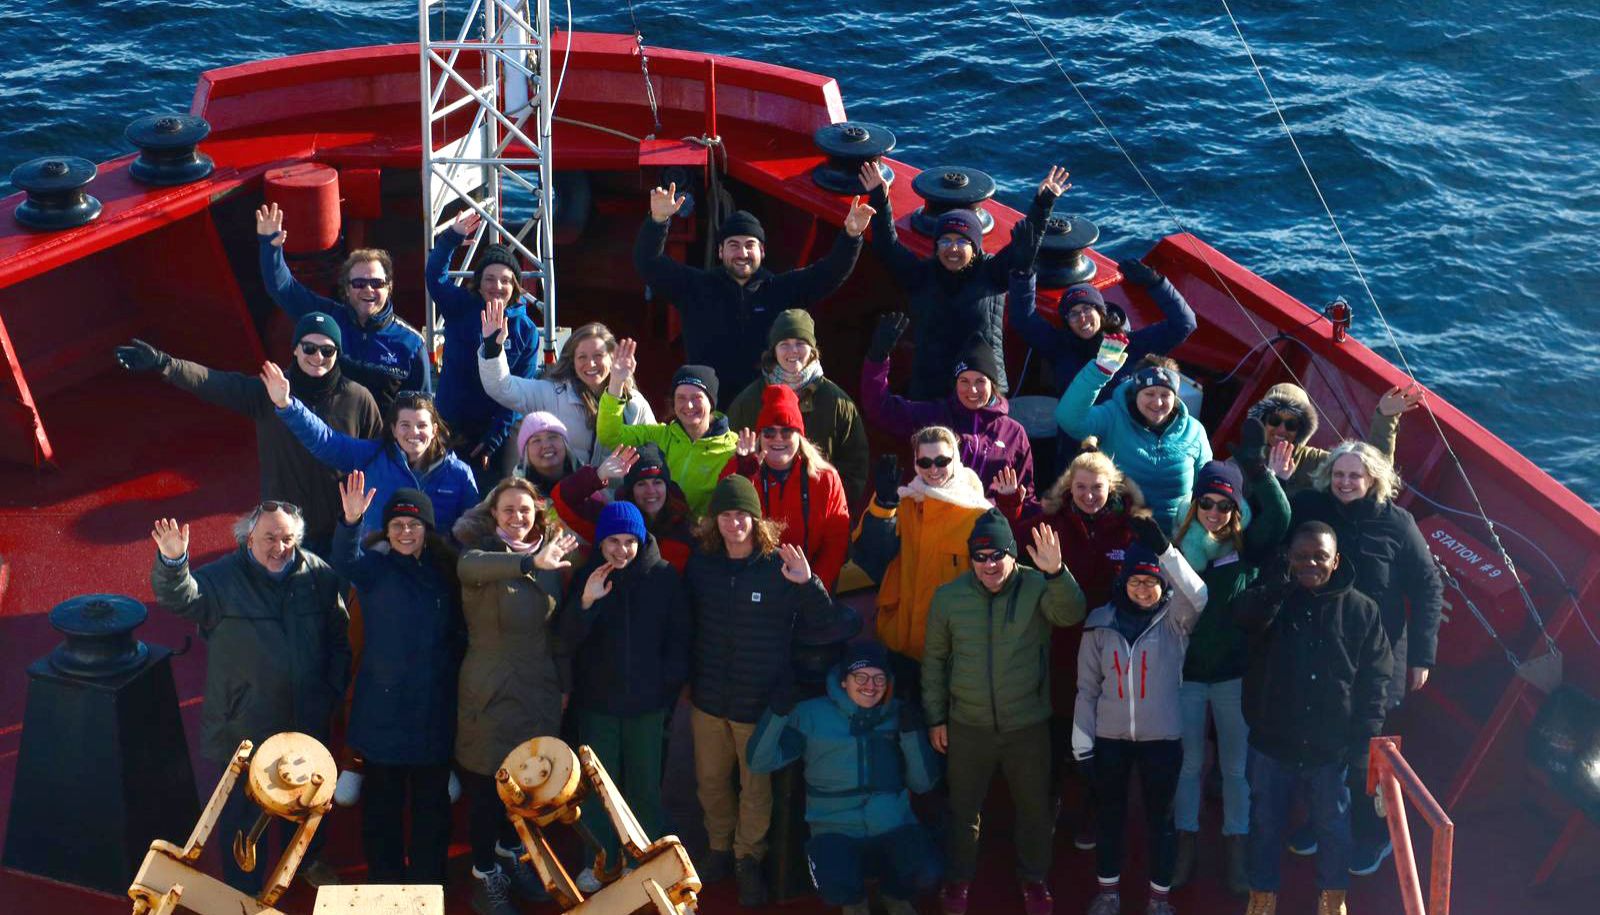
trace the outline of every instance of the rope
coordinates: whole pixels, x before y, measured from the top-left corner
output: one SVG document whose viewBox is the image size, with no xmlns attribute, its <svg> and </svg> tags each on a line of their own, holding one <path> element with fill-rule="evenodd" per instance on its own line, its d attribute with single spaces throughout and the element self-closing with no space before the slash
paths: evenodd
<svg viewBox="0 0 1600 915">
<path fill-rule="evenodd" d="M 628 0 L 628 9 L 633 26 L 633 34 L 639 52 L 641 71 L 644 82 L 646 95 L 652 115 L 653 123 L 653 131 L 644 138 L 653 140 L 662 129 L 657 101 L 650 78 L 648 67 L 648 57 L 646 53 L 643 35 L 639 27 L 632 0 Z"/>
<path fill-rule="evenodd" d="M 1390 343 L 1399 358 L 1407 376 L 1415 380 L 1417 376 L 1373 292 L 1295 137 L 1277 100 L 1227 0 L 1220 0 L 1279 121 L 1282 128 L 1325 213 L 1365 295 L 1380 319 Z M 1546 629 L 1531 596 L 1517 575 L 1515 565 L 1500 539 L 1493 522 L 1487 515 L 1477 491 L 1425 395 L 1422 404 L 1448 455 L 1460 475 L 1495 548 L 1512 576 L 1528 610 L 1538 626 L 1552 652 L 1558 653 L 1554 641 Z"/>
<path fill-rule="evenodd" d="M 724 216 L 724 209 L 731 209 L 731 197 L 722 187 L 722 172 L 726 171 L 728 164 L 727 150 L 720 137 L 708 137 L 703 135 L 699 137 L 685 136 L 681 140 L 705 147 L 708 151 L 707 226 L 708 239 L 712 242 L 706 246 L 704 265 L 705 269 L 711 269 L 716 262 L 717 248 L 714 242 Z M 718 160 L 719 152 L 721 157 L 720 170 Z"/>
</svg>

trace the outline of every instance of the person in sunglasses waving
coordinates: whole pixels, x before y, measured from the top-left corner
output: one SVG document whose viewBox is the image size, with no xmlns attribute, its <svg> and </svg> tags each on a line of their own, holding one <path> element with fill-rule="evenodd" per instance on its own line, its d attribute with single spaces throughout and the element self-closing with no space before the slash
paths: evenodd
<svg viewBox="0 0 1600 915">
<path fill-rule="evenodd" d="M 116 361 L 128 372 L 157 374 L 162 380 L 205 401 L 247 416 L 255 422 L 261 480 L 260 497 L 286 500 L 302 507 L 305 521 L 305 547 L 320 556 L 327 556 L 340 512 L 339 473 L 316 459 L 275 416 L 273 402 L 259 377 L 213 369 L 198 363 L 175 358 L 138 338 L 115 350 Z M 333 316 L 312 311 L 301 318 L 294 329 L 293 357 L 287 372 L 289 391 L 333 431 L 357 438 L 377 437 L 383 429 L 381 414 L 371 392 L 341 371 L 342 333 Z"/>
<path fill-rule="evenodd" d="M 1315 474 L 1327 462 L 1329 451 L 1308 444 L 1319 428 L 1319 414 L 1306 391 L 1300 385 L 1285 382 L 1274 385 L 1248 412 L 1248 417 L 1259 421 L 1265 428 L 1266 443 L 1269 447 L 1282 440 L 1294 446 L 1288 466 L 1275 473 L 1285 493 L 1290 496 L 1312 487 Z M 1400 416 L 1420 405 L 1423 390 L 1416 383 L 1390 388 L 1378 401 L 1365 441 L 1393 461 Z"/>
</svg>

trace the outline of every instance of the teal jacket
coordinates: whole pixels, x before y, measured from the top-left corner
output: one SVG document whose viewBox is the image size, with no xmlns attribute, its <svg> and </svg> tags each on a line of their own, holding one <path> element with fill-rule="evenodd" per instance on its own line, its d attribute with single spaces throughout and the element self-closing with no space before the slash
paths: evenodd
<svg viewBox="0 0 1600 915">
<path fill-rule="evenodd" d="M 1137 393 L 1124 381 L 1104 403 L 1094 403 L 1109 378 L 1092 360 L 1082 368 L 1058 403 L 1055 414 L 1058 426 L 1074 439 L 1081 440 L 1091 435 L 1099 437 L 1100 450 L 1108 455 L 1125 474 L 1139 485 L 1154 516 L 1169 533 L 1173 530 L 1191 492 L 1199 469 L 1213 458 L 1205 427 L 1189 413 L 1180 399 L 1176 404 L 1176 414 L 1160 432 L 1150 428 L 1133 415 L 1132 397 Z"/>
<path fill-rule="evenodd" d="M 1183 680 L 1210 684 L 1243 677 L 1248 665 L 1248 636 L 1234 619 L 1234 599 L 1256 583 L 1261 569 L 1269 563 L 1286 534 L 1291 513 L 1288 501 L 1277 479 L 1270 472 L 1251 482 L 1249 501 L 1254 510 L 1246 515 L 1242 554 L 1229 546 L 1213 557 L 1196 560 L 1189 542 L 1208 539 L 1200 522 L 1194 522 L 1179 548 L 1208 587 L 1207 609 L 1193 628 L 1184 662 Z"/>
</svg>

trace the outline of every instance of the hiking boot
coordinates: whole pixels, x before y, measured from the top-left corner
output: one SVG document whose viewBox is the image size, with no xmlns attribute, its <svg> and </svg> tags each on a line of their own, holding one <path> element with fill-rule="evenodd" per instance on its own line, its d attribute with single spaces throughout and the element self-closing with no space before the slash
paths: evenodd
<svg viewBox="0 0 1600 915">
<path fill-rule="evenodd" d="M 968 912 L 970 883 L 966 882 L 952 882 L 944 884 L 940 896 L 941 912 L 945 915 L 964 915 Z"/>
<path fill-rule="evenodd" d="M 696 867 L 703 886 L 724 881 L 733 873 L 734 863 L 733 853 L 729 850 L 709 849 L 703 861 Z"/>
<path fill-rule="evenodd" d="M 479 915 L 519 915 L 510 898 L 511 890 L 511 879 L 504 869 L 498 866 L 485 874 L 479 874 L 474 868 L 472 872 L 473 884 L 471 899 L 471 909 Z"/>
<path fill-rule="evenodd" d="M 1246 836 L 1245 835 L 1223 836 L 1226 855 L 1226 884 L 1230 892 L 1239 896 L 1244 896 L 1250 891 L 1246 864 L 1247 860 Z"/>
<path fill-rule="evenodd" d="M 1154 896 L 1147 901 L 1146 915 L 1176 915 L 1176 911 L 1169 898 L 1164 895 L 1158 898 Z"/>
<path fill-rule="evenodd" d="M 1275 915 L 1277 898 L 1277 894 L 1273 892 L 1250 891 L 1249 898 L 1245 915 Z"/>
<path fill-rule="evenodd" d="M 1288 850 L 1293 854 L 1300 856 L 1309 856 L 1317 853 L 1319 845 L 1315 831 L 1312 824 L 1308 822 L 1292 832 L 1287 843 Z"/>
<path fill-rule="evenodd" d="M 1323 890 L 1319 895 L 1317 904 L 1316 915 L 1346 915 L 1346 890 Z"/>
<path fill-rule="evenodd" d="M 1170 888 L 1175 890 L 1187 884 L 1192 877 L 1195 868 L 1197 836 L 1196 832 L 1180 830 L 1176 834 L 1176 849 Z"/>
<path fill-rule="evenodd" d="M 1023 904 L 1025 915 L 1053 915 L 1053 898 L 1047 884 L 1042 881 L 1031 881 L 1024 884 L 1022 888 Z"/>
<path fill-rule="evenodd" d="M 1101 889 L 1092 899 L 1086 911 L 1086 915 L 1120 915 L 1121 909 L 1120 893 L 1114 889 Z"/>
<path fill-rule="evenodd" d="M 1373 874 L 1381 867 L 1382 863 L 1393 851 L 1392 843 L 1386 838 L 1379 844 L 1357 843 L 1352 851 L 1347 873 L 1356 876 L 1365 876 Z"/>
<path fill-rule="evenodd" d="M 910 900 L 900 899 L 884 895 L 880 897 L 885 909 L 886 915 L 917 915 L 916 908 Z"/>
<path fill-rule="evenodd" d="M 340 885 L 342 881 L 335 869 L 322 860 L 318 859 L 302 865 L 297 872 L 299 879 L 314 888 L 331 885 Z"/>
<path fill-rule="evenodd" d="M 495 851 L 500 860 L 500 868 L 507 873 L 511 883 L 513 893 L 521 900 L 535 903 L 549 901 L 551 898 L 536 870 L 525 858 L 521 845 L 509 850 L 500 847 L 497 843 Z"/>
<path fill-rule="evenodd" d="M 762 869 L 762 862 L 752 857 L 742 857 L 737 859 L 734 866 L 735 876 L 738 888 L 738 900 L 740 905 L 746 907 L 759 907 L 767 904 L 767 889 Z"/>
</svg>

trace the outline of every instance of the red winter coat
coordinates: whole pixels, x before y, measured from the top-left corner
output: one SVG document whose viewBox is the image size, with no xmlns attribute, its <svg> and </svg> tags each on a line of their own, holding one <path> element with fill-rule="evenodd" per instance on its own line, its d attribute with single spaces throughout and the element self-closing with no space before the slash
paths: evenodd
<svg viewBox="0 0 1600 915">
<path fill-rule="evenodd" d="M 604 489 L 594 466 L 582 466 L 563 479 L 551 491 L 552 501 L 561 520 L 575 535 L 592 544 L 600 511 L 607 503 L 601 495 Z M 647 530 L 656 537 L 661 557 L 682 573 L 693 550 L 693 538 L 683 494 L 675 483 L 668 483 L 668 502 L 655 519 L 646 519 Z M 674 511 L 675 500 L 680 509 Z"/>
<path fill-rule="evenodd" d="M 722 478 L 738 472 L 753 483 L 762 503 L 765 517 L 786 524 L 780 542 L 797 546 L 805 553 L 814 573 L 831 593 L 848 554 L 850 539 L 850 514 L 841 477 L 830 464 L 809 465 L 804 454 L 799 455 L 786 480 L 780 482 L 755 455 L 731 458 L 722 472 Z"/>
</svg>

